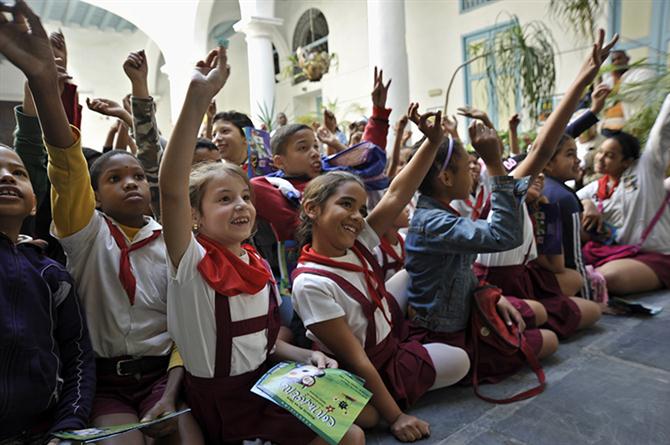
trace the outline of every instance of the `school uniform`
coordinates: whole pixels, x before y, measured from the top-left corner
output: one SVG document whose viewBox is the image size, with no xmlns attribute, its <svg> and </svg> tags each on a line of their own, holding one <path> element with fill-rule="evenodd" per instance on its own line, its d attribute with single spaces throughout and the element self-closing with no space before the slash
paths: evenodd
<svg viewBox="0 0 670 445">
<path fill-rule="evenodd" d="M 663 183 L 667 167 L 670 162 L 670 94 L 665 100 L 649 136 L 646 146 L 639 159 L 623 172 L 615 189 L 609 193 L 599 192 L 599 181 L 592 182 L 577 192 L 579 199 L 591 199 L 596 203 L 606 222 L 616 229 L 615 240 L 618 245 L 636 244 L 641 240 L 642 234 L 660 207 L 666 195 Z M 640 252 L 630 258 L 642 262 L 651 268 L 666 287 L 670 287 L 670 222 L 670 212 L 666 209 L 641 247 Z"/>
<path fill-rule="evenodd" d="M 162 396 L 167 380 L 167 371 L 173 343 L 167 331 L 167 278 L 166 249 L 160 226 L 153 218 L 145 217 L 145 225 L 138 229 L 125 227 L 95 208 L 95 203 L 85 160 L 81 152 L 77 129 L 72 129 L 78 140 L 72 146 L 64 149 L 47 146 L 49 153 L 49 165 L 48 170 L 52 185 L 53 217 L 52 234 L 59 240 L 67 256 L 67 267 L 76 282 L 78 295 L 84 307 L 92 344 L 96 357 L 98 383 L 91 415 L 92 420 L 104 414 L 125 413 L 144 415 Z"/>
<path fill-rule="evenodd" d="M 463 216 L 467 216 L 474 220 L 487 217 L 490 210 L 491 200 L 491 193 L 490 189 L 487 185 L 488 179 L 488 175 L 482 174 L 479 182 L 476 188 L 475 193 L 471 193 L 469 198 L 462 200 L 453 200 L 451 203 L 452 207 Z"/>
<path fill-rule="evenodd" d="M 395 300 L 384 288 L 381 271 L 371 251 L 379 244 L 379 238 L 372 228 L 366 223 L 353 249 L 348 249 L 344 256 L 328 259 L 312 252 L 310 246 L 305 246 L 294 275 L 292 299 L 294 308 L 307 329 L 307 336 L 314 341 L 318 348 L 328 353 L 332 352 L 308 329 L 313 324 L 343 317 L 354 336 L 361 344 L 395 400 L 402 406 L 410 406 L 432 386 L 435 380 L 435 369 L 426 349 L 418 342 L 409 337 L 409 326 Z"/>
<path fill-rule="evenodd" d="M 294 444 L 307 443 L 315 437 L 314 433 L 291 414 L 250 391 L 251 387 L 269 368 L 267 360 L 274 347 L 280 325 L 278 308 L 279 297 L 271 275 L 264 261 L 251 246 L 245 246 L 244 256 L 238 257 L 212 240 L 201 235 L 192 238 L 178 266 L 169 265 L 168 304 L 168 328 L 181 352 L 186 372 L 185 377 L 186 399 L 208 442 L 215 444 L 259 438 L 281 444 Z"/>
<path fill-rule="evenodd" d="M 474 267 L 474 271 L 480 280 L 484 280 L 500 288 L 504 295 L 509 295 L 517 298 L 536 300 L 544 306 L 548 315 L 547 327 L 556 333 L 560 338 L 567 338 L 577 330 L 581 316 L 578 306 L 567 296 L 563 295 L 559 284 L 554 273 L 543 268 L 535 262 L 538 255 L 538 250 L 535 238 L 534 225 L 528 211 L 528 207 L 524 202 L 522 206 L 523 212 L 523 243 L 518 247 L 514 249 L 497 253 L 479 254 Z M 554 211 L 552 206 L 552 223 L 560 222 L 560 217 L 558 209 Z M 541 222 L 542 237 L 546 235 L 547 220 L 543 218 Z M 558 241 L 560 249 L 560 237 Z M 555 246 L 556 242 L 550 243 Z"/>
<path fill-rule="evenodd" d="M 384 237 L 381 238 L 380 243 L 374 250 L 375 256 L 381 268 L 385 281 L 388 281 L 391 277 L 404 268 L 405 255 L 404 242 L 404 237 L 401 233 L 397 232 L 394 234 L 397 241 L 397 244 L 392 244 Z"/>
</svg>

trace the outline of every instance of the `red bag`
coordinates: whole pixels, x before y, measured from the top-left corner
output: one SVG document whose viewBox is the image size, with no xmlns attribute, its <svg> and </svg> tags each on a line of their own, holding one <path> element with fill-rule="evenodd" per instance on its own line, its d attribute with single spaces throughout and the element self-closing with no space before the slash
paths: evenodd
<svg viewBox="0 0 670 445">
<path fill-rule="evenodd" d="M 472 381 L 476 395 L 483 400 L 494 403 L 505 404 L 527 399 L 541 393 L 545 387 L 545 375 L 537 358 L 516 325 L 508 327 L 497 311 L 497 304 L 501 295 L 500 289 L 488 284 L 482 284 L 474 293 L 474 304 L 471 317 L 471 323 L 474 358 Z M 539 382 L 537 386 L 517 394 L 509 398 L 497 399 L 482 395 L 479 391 L 479 382 L 477 373 L 479 362 L 479 342 L 483 342 L 494 348 L 503 355 L 512 355 L 522 353 L 525 357 L 529 365 L 536 375 Z"/>
</svg>

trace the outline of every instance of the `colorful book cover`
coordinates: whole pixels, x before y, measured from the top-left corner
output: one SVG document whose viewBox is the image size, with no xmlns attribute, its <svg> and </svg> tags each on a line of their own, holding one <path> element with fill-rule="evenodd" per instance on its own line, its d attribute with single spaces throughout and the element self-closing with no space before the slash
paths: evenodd
<svg viewBox="0 0 670 445">
<path fill-rule="evenodd" d="M 244 131 L 247 142 L 248 156 L 248 167 L 247 172 L 249 177 L 262 176 L 272 173 L 275 169 L 272 160 L 272 153 L 270 143 L 270 136 L 268 132 L 250 127 L 245 127 Z"/>
<path fill-rule="evenodd" d="M 190 408 L 177 411 L 151 421 L 142 422 L 118 425 L 107 427 L 96 427 L 70 431 L 62 431 L 53 434 L 59 439 L 72 441 L 75 443 L 80 443 L 84 444 L 96 442 L 103 439 L 107 439 L 127 432 L 144 428 L 163 422 L 190 411 Z"/>
<path fill-rule="evenodd" d="M 252 389 L 253 392 L 271 401 L 289 411 L 330 444 L 337 445 L 370 399 L 372 394 L 364 386 L 364 382 L 361 378 L 341 369 L 320 369 L 311 365 L 300 364 L 292 362 L 280 362 L 259 379 Z"/>
</svg>

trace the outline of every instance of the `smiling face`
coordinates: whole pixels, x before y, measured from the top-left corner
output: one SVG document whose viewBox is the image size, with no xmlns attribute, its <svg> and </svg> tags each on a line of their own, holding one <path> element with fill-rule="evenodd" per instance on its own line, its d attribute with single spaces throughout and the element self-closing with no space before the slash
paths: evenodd
<svg viewBox="0 0 670 445">
<path fill-rule="evenodd" d="M 217 147 L 221 154 L 221 158 L 236 165 L 242 165 L 246 161 L 247 155 L 247 143 L 239 128 L 230 122 L 225 120 L 216 120 L 212 126 L 212 141 Z"/>
<path fill-rule="evenodd" d="M 238 255 L 242 253 L 240 244 L 251 236 L 255 221 L 256 211 L 252 201 L 251 191 L 248 184 L 240 177 L 231 173 L 223 172 L 211 178 L 204 187 L 199 209 L 194 210 L 195 220 L 199 227 L 199 232 L 221 244 Z"/>
<path fill-rule="evenodd" d="M 29 215 L 34 213 L 36 202 L 31 183 L 26 169 L 23 163 L 17 154 L 12 150 L 8 148 L 0 146 L 0 230 L 6 233 L 10 237 L 14 238 L 14 231 L 18 236 L 18 232 L 23 221 Z"/>
<path fill-rule="evenodd" d="M 577 179 L 580 173 L 580 161 L 577 155 L 577 149 L 574 139 L 568 138 L 558 149 L 554 156 L 545 168 L 545 172 L 551 176 L 562 182 Z"/>
<path fill-rule="evenodd" d="M 313 223 L 312 234 L 312 247 L 320 254 L 330 257 L 336 257 L 345 255 L 347 250 L 353 246 L 356 239 L 364 226 L 364 219 L 367 214 L 367 195 L 363 187 L 353 179 L 340 184 L 325 202 L 318 204 L 312 201 L 304 203 L 306 213 Z"/>
<path fill-rule="evenodd" d="M 319 147 L 314 132 L 310 129 L 305 128 L 291 135 L 286 143 L 286 147 L 283 154 L 278 154 L 274 156 L 274 165 L 289 176 L 305 176 L 313 178 L 321 174 L 321 161 L 319 151 Z"/>
<path fill-rule="evenodd" d="M 134 227 L 141 227 L 144 223 L 144 214 L 150 214 L 150 189 L 144 171 L 138 160 L 131 155 L 120 154 L 108 158 L 104 165 L 104 169 L 98 178 L 97 189 L 95 193 L 97 206 L 105 213 L 123 225 Z"/>
</svg>

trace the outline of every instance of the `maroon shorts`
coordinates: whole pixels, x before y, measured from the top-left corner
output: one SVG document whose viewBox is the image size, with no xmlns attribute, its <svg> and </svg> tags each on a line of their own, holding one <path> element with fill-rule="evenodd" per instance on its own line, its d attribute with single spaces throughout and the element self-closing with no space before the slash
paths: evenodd
<svg viewBox="0 0 670 445">
<path fill-rule="evenodd" d="M 504 295 L 513 295 L 518 298 L 536 300 L 544 306 L 548 315 L 547 327 L 553 331 L 561 338 L 568 338 L 577 330 L 581 317 L 581 313 L 577 305 L 568 297 L 563 294 L 554 273 L 539 266 L 534 262 L 530 262 L 527 266 L 522 265 L 487 268 L 479 265 L 475 267 L 478 277 L 500 288 Z"/>
<path fill-rule="evenodd" d="M 496 383 L 513 374 L 526 365 L 526 359 L 521 351 L 511 356 L 505 355 L 486 343 L 479 342 L 479 352 L 478 377 L 480 382 Z M 465 350 L 474 366 L 474 350 L 473 343 L 476 339 L 472 338 L 470 327 L 460 331 L 449 333 L 432 331 L 420 327 L 412 326 L 410 337 L 423 343 L 444 343 Z M 535 354 L 539 354 L 543 342 L 540 330 L 532 327 L 535 322 L 535 316 L 530 306 L 521 300 L 513 297 L 506 297 L 519 310 L 526 323 L 527 327 L 523 334 L 527 343 Z M 472 378 L 472 371 L 460 383 L 465 384 L 471 384 Z"/>
<path fill-rule="evenodd" d="M 103 415 L 127 413 L 135 415 L 140 419 L 157 403 L 162 396 L 167 382 L 167 370 L 161 370 L 156 372 L 142 376 L 139 380 L 132 376 L 105 375 L 97 374 L 97 386 L 90 417 L 93 420 Z"/>
</svg>

